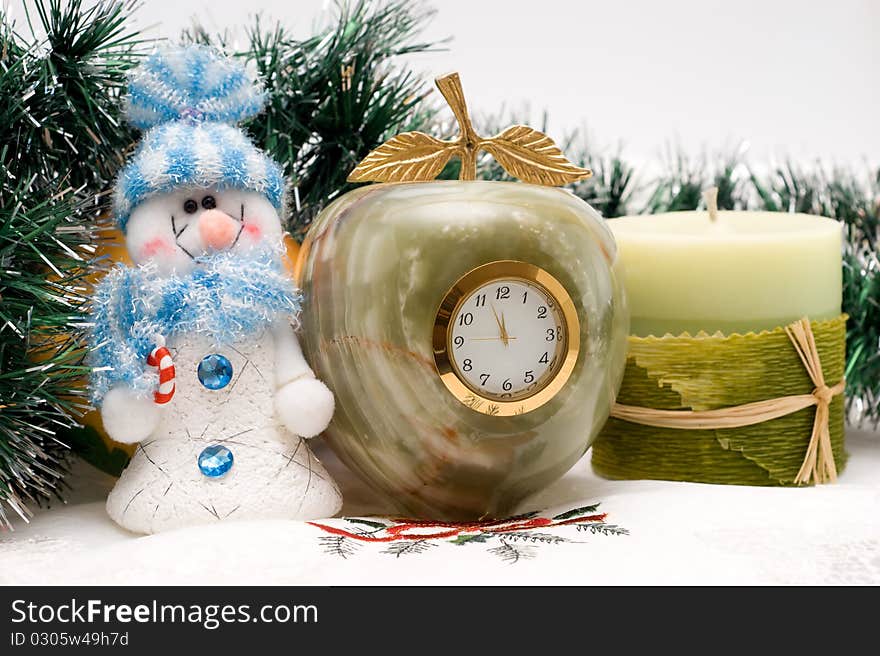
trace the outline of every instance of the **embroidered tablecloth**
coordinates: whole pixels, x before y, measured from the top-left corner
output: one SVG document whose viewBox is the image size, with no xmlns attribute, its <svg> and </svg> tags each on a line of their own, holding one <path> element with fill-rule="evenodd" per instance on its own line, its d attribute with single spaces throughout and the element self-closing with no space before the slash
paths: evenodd
<svg viewBox="0 0 880 656">
<path fill-rule="evenodd" d="M 287 521 L 231 521 L 144 537 L 136 536 L 117 527 L 104 512 L 104 499 L 114 480 L 82 463 L 75 463 L 68 502 L 40 510 L 28 525 L 18 521 L 15 532 L 0 534 L 0 583 L 7 584 L 507 584 L 717 584 L 880 583 L 880 434 L 850 429 L 848 434 L 849 464 L 837 484 L 803 489 L 722 486 L 654 481 L 607 481 L 592 474 L 588 455 L 557 483 L 526 501 L 516 516 L 503 521 L 469 524 L 418 522 L 398 518 L 324 448 L 316 450 L 342 486 L 346 501 L 342 517 L 310 523 Z"/>
</svg>

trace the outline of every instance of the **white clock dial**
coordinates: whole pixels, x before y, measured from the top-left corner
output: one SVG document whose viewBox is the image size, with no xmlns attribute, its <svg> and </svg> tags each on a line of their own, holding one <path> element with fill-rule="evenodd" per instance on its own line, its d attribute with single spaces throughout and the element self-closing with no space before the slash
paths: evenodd
<svg viewBox="0 0 880 656">
<path fill-rule="evenodd" d="M 567 345 L 566 321 L 556 299 L 541 285 L 522 279 L 499 279 L 485 283 L 463 297 L 450 318 L 447 349 L 450 361 L 459 377 L 468 387 L 483 397 L 505 402 L 526 398 L 539 391 L 553 378 L 565 356 Z"/>
</svg>

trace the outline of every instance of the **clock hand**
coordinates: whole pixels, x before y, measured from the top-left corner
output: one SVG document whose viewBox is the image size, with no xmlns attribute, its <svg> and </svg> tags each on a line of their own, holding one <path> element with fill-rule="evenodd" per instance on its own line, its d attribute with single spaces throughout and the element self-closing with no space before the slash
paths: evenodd
<svg viewBox="0 0 880 656">
<path fill-rule="evenodd" d="M 468 338 L 468 341 L 492 341 L 503 340 L 503 338 L 499 336 L 500 337 L 492 337 Z M 506 338 L 509 340 L 514 340 L 518 337 L 509 336 Z"/>
<path fill-rule="evenodd" d="M 502 310 L 501 318 L 501 322 L 502 336 L 505 346 L 509 344 L 510 337 L 507 332 L 506 327 L 505 318 Z"/>
<path fill-rule="evenodd" d="M 499 333 L 502 329 L 500 320 L 496 311 L 493 305 L 490 304 L 493 314 L 494 317 L 499 329 Z"/>
<path fill-rule="evenodd" d="M 508 345 L 508 341 L 506 331 L 503 324 L 496 311 L 494 305 L 490 305 L 495 319 L 499 329 L 500 337 L 506 347 Z"/>
</svg>

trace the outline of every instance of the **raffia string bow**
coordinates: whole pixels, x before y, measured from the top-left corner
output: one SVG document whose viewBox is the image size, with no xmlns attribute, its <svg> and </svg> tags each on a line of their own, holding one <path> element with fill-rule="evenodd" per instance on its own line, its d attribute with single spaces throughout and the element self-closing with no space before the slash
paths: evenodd
<svg viewBox="0 0 880 656">
<path fill-rule="evenodd" d="M 625 421 L 654 427 L 691 430 L 729 429 L 753 425 L 788 415 L 814 405 L 816 409 L 812 432 L 803 463 L 794 480 L 794 484 L 806 484 L 812 480 L 817 483 L 834 482 L 837 478 L 837 470 L 832 451 L 829 423 L 829 405 L 834 396 L 843 393 L 845 386 L 844 379 L 831 387 L 826 384 L 813 333 L 808 319 L 803 318 L 785 327 L 785 331 L 803 364 L 814 386 L 813 393 L 788 396 L 707 411 L 679 410 L 664 410 L 619 404 L 613 406 L 611 416 Z"/>
</svg>

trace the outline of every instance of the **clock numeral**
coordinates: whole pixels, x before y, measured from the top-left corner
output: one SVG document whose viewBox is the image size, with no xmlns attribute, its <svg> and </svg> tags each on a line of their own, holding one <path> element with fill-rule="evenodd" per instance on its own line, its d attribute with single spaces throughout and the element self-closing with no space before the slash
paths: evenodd
<svg viewBox="0 0 880 656">
<path fill-rule="evenodd" d="M 513 386 L 511 381 L 509 380 L 511 379 L 507 379 L 503 382 L 502 387 L 503 391 L 507 391 L 511 390 Z"/>
<path fill-rule="evenodd" d="M 471 371 L 473 367 L 472 368 L 472 363 L 471 359 L 465 359 L 462 365 L 462 369 L 467 372 Z"/>
<path fill-rule="evenodd" d="M 554 341 L 556 338 L 556 332 L 554 329 L 550 328 L 551 329 L 546 329 L 546 336 L 545 340 L 549 342 Z"/>
<path fill-rule="evenodd" d="M 523 294 L 523 299 L 522 303 L 525 304 L 526 304 L 527 300 L 528 291 L 524 291 Z"/>
<path fill-rule="evenodd" d="M 510 298 L 510 288 L 507 286 L 501 286 L 496 289 L 496 300 L 501 300 Z"/>
<path fill-rule="evenodd" d="M 533 383 L 535 379 L 534 375 L 534 372 L 531 370 L 525 372 L 524 378 L 524 382 L 527 384 Z"/>
<path fill-rule="evenodd" d="M 484 307 L 486 304 L 486 294 L 478 294 L 475 299 L 475 307 Z"/>
<path fill-rule="evenodd" d="M 549 354 L 548 352 L 544 352 L 544 353 L 540 359 L 539 358 L 539 363 L 544 364 L 550 363 L 549 362 Z"/>
<path fill-rule="evenodd" d="M 547 317 L 547 307 L 545 306 L 540 306 L 538 307 L 538 311 L 537 318 L 539 319 L 543 319 Z"/>
<path fill-rule="evenodd" d="M 460 315 L 459 322 L 459 326 L 468 326 L 472 324 L 474 318 L 472 313 L 468 312 Z"/>
<path fill-rule="evenodd" d="M 460 336 L 456 336 L 454 339 L 454 344 L 456 348 L 459 348 L 464 345 L 465 341 L 464 337 Z"/>
<path fill-rule="evenodd" d="M 490 377 L 490 374 L 484 373 L 480 375 L 481 383 L 481 385 L 485 386 Z"/>
</svg>

